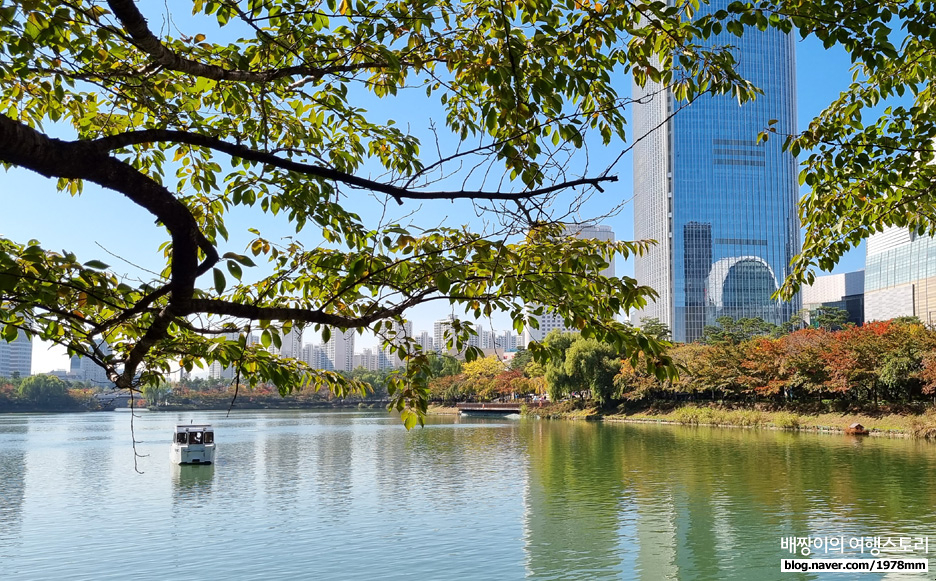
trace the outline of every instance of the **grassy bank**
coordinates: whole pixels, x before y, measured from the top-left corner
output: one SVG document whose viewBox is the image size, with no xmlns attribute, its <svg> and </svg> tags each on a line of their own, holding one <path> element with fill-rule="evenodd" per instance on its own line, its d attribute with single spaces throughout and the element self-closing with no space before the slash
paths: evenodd
<svg viewBox="0 0 936 581">
<path fill-rule="evenodd" d="M 666 409 L 645 409 L 641 410 L 608 412 L 574 402 L 560 402 L 536 412 L 538 417 L 569 419 L 600 419 L 606 421 L 645 422 L 690 425 L 839 432 L 854 423 L 860 423 L 874 435 L 883 435 L 928 438 L 936 438 L 936 409 L 920 413 L 894 410 L 833 412 L 815 412 L 791 410 L 765 410 L 749 408 L 732 408 L 716 405 L 687 405 Z"/>
</svg>

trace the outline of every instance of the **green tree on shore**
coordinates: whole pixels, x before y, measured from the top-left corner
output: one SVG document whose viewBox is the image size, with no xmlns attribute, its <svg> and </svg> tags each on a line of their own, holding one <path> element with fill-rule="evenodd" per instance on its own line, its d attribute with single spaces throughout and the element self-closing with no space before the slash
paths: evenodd
<svg viewBox="0 0 936 581">
<path fill-rule="evenodd" d="M 564 363 L 566 374 L 577 382 L 576 391 L 588 390 L 592 399 L 601 406 L 610 402 L 614 394 L 614 378 L 619 373 L 621 366 L 621 360 L 617 353 L 608 345 L 592 339 L 578 339 L 571 344 L 566 353 Z"/>
<path fill-rule="evenodd" d="M 20 383 L 18 390 L 18 394 L 25 399 L 41 407 L 53 407 L 60 406 L 66 403 L 67 399 L 67 384 L 57 377 L 50 375 L 38 374 L 24 378 Z"/>
</svg>

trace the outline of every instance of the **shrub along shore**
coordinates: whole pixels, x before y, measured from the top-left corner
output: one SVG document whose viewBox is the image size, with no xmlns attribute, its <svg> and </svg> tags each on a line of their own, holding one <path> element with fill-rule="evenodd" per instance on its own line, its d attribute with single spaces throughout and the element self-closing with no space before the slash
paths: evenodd
<svg viewBox="0 0 936 581">
<path fill-rule="evenodd" d="M 881 408 L 877 410 L 851 410 L 844 412 L 814 409 L 762 409 L 755 407 L 689 404 L 664 408 L 657 408 L 604 410 L 581 400 L 569 400 L 548 404 L 544 407 L 524 409 L 523 416 L 544 419 L 599 421 L 693 426 L 743 428 L 834 433 L 844 433 L 846 428 L 858 422 L 874 436 L 925 438 L 936 438 L 936 410 L 908 408 Z M 459 413 L 456 407 L 432 404 L 428 411 L 430 415 L 455 415 Z"/>
<path fill-rule="evenodd" d="M 547 418 L 592 420 L 698 426 L 727 427 L 842 433 L 851 425 L 857 423 L 870 431 L 870 435 L 900 437 L 936 438 L 936 411 L 930 410 L 923 412 L 902 408 L 871 410 L 853 410 L 842 412 L 813 410 L 777 409 L 770 410 L 716 405 L 695 405 L 691 404 L 665 409 L 650 408 L 641 410 L 608 412 L 587 406 L 569 406 L 567 402 L 560 402 L 549 407 L 530 412 L 526 415 Z"/>
</svg>

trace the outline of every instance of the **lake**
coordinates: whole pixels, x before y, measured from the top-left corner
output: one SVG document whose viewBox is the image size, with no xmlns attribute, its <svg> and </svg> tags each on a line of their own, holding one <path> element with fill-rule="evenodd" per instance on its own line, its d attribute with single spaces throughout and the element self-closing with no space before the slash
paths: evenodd
<svg viewBox="0 0 936 581">
<path fill-rule="evenodd" d="M 751 430 L 519 419 L 485 419 L 432 416 L 425 427 L 406 432 L 396 418 L 382 412 L 252 411 L 170 413 L 166 412 L 0 415 L 0 577 L 6 579 L 368 579 L 813 579 L 821 576 L 780 572 L 781 558 L 869 558 L 871 547 L 858 549 L 854 539 L 910 539 L 911 551 L 880 556 L 923 559 L 936 550 L 936 444 L 923 441 Z M 193 422 L 215 425 L 219 454 L 215 466 L 171 466 L 168 455 L 173 425 Z M 809 557 L 791 553 L 782 539 L 842 539 L 843 552 L 814 549 Z M 936 574 L 865 573 L 859 579 L 933 579 Z"/>
</svg>

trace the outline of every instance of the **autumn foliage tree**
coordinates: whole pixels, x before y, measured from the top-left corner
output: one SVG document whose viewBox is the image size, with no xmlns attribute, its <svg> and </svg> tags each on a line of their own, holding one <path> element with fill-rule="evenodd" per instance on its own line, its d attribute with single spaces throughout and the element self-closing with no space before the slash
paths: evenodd
<svg viewBox="0 0 936 581">
<path fill-rule="evenodd" d="M 739 343 L 691 344 L 674 346 L 671 354 L 682 371 L 677 382 L 664 382 L 635 372 L 628 363 L 623 363 L 616 381 L 624 398 L 646 400 L 692 398 L 745 402 L 802 403 L 830 401 L 848 405 L 873 405 L 919 401 L 936 393 L 936 330 L 929 329 L 918 322 L 894 320 L 873 322 L 832 332 L 821 329 L 805 329 L 774 338 L 755 337 Z"/>
</svg>

